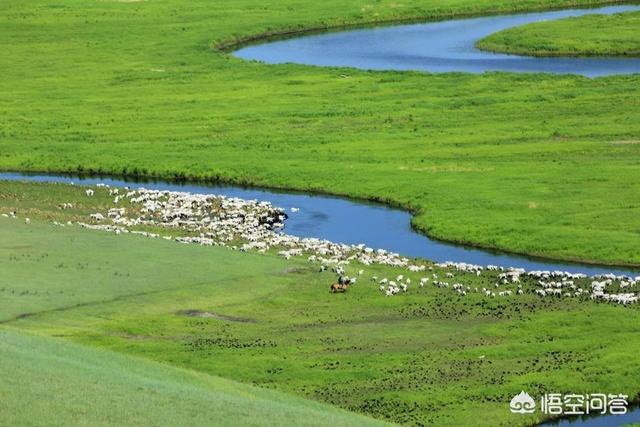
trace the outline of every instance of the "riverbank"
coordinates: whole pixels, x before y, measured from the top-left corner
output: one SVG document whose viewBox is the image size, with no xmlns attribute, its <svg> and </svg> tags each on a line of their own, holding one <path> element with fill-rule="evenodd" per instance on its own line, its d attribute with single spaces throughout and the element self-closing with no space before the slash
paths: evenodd
<svg viewBox="0 0 640 427">
<path fill-rule="evenodd" d="M 639 228 L 634 179 L 638 172 L 633 162 L 639 145 L 630 143 L 640 132 L 634 100 L 639 96 L 637 76 L 590 81 L 578 77 L 493 75 L 471 76 L 454 74 L 437 76 L 409 73 L 373 73 L 286 65 L 273 67 L 241 61 L 209 50 L 210 41 L 285 27 L 293 22 L 306 25 L 350 19 L 360 22 L 399 17 L 456 14 L 472 8 L 496 8 L 492 2 L 454 2 L 436 8 L 430 3 L 413 3 L 409 10 L 382 3 L 364 11 L 352 3 L 307 5 L 282 14 L 287 4 L 263 7 L 259 17 L 249 12 L 258 4 L 247 0 L 231 11 L 199 2 L 177 5 L 148 3 L 82 2 L 72 9 L 33 10 L 31 26 L 22 21 L 12 5 L 7 5 L 3 37 L 8 56 L 25 59 L 8 64 L 3 82 L 3 154 L 0 160 L 2 170 L 86 172 L 206 179 L 335 193 L 359 198 L 389 201 L 418 213 L 413 224 L 436 238 L 544 256 L 624 264 L 639 264 L 635 231 Z M 511 2 L 513 7 L 539 7 L 548 2 Z M 69 37 L 69 28 L 83 29 L 75 37 Z M 134 30 L 119 33 L 123 25 Z"/>
<path fill-rule="evenodd" d="M 318 193 L 288 192 L 283 190 L 215 183 L 180 181 L 167 181 L 137 177 L 118 177 L 79 175 L 0 173 L 0 182 L 9 181 L 3 186 L 19 188 L 21 184 L 9 184 L 13 182 L 58 183 L 62 184 L 99 185 L 177 192 L 186 192 L 262 201 L 284 208 L 287 216 L 286 233 L 299 238 L 316 238 L 351 245 L 363 244 L 373 248 L 383 248 L 410 258 L 416 257 L 442 263 L 451 261 L 479 265 L 494 265 L 532 270 L 564 271 L 571 273 L 581 273 L 591 276 L 608 273 L 636 276 L 640 270 L 631 266 L 608 266 L 594 263 L 568 262 L 519 255 L 479 248 L 469 245 L 453 244 L 428 237 L 413 227 L 411 213 L 398 208 L 388 206 L 383 202 L 360 201 Z"/>
<path fill-rule="evenodd" d="M 328 67 L 350 67 L 362 70 L 389 71 L 419 71 L 429 73 L 469 73 L 506 72 L 529 73 L 572 74 L 595 78 L 617 75 L 640 74 L 640 59 L 623 59 L 611 57 L 592 60 L 581 58 L 556 58 L 543 60 L 533 57 L 525 57 L 484 52 L 476 48 L 477 42 L 495 33 L 533 23 L 550 21 L 593 14 L 613 14 L 640 10 L 638 5 L 616 5 L 596 8 L 573 9 L 453 19 L 444 21 L 347 30 L 295 37 L 242 47 L 233 52 L 234 56 L 247 60 L 253 60 L 273 65 L 290 63 Z"/>
<path fill-rule="evenodd" d="M 508 411 L 509 400 L 523 389 L 536 396 L 545 392 L 575 393 L 595 390 L 628 393 L 631 400 L 640 388 L 633 355 L 637 350 L 637 307 L 607 304 L 580 298 L 542 297 L 531 290 L 528 277 L 521 277 L 524 294 L 499 295 L 503 288 L 518 286 L 514 283 L 492 286 L 501 271 L 488 270 L 479 274 L 436 265 L 428 274 L 382 265 L 345 264 L 346 274 L 359 280 L 346 294 L 329 294 L 328 286 L 336 277 L 330 269 L 320 273 L 317 265 L 299 257 L 284 258 L 274 253 L 239 252 L 226 247 L 188 245 L 126 233 L 117 234 L 86 230 L 66 223 L 99 220 L 90 216 L 111 209 L 117 193 L 100 186 L 89 196 L 81 186 L 13 184 L 13 190 L 2 192 L 1 205 L 17 212 L 16 219 L 0 216 L 0 241 L 19 243 L 0 247 L 0 267 L 7 285 L 1 291 L 7 304 L 0 307 L 2 322 L 14 328 L 141 357 L 208 374 L 220 376 L 317 400 L 386 420 L 405 423 L 508 425 L 539 421 L 541 417 L 513 415 Z M 372 276 L 396 278 L 400 273 L 409 290 L 386 298 Z M 495 298 L 472 292 L 463 296 L 452 286 L 456 281 L 472 287 L 495 287 Z M 451 286 L 420 285 L 420 277 L 437 273 L 440 282 L 451 282 Z"/>
<path fill-rule="evenodd" d="M 522 55 L 546 57 L 561 56 L 617 56 L 636 57 L 640 56 L 640 35 L 638 31 L 640 24 L 640 12 L 630 12 L 609 16 L 601 15 L 570 18 L 552 22 L 546 22 L 531 24 L 499 32 L 477 42 L 476 46 L 481 49 L 490 51 Z"/>
<path fill-rule="evenodd" d="M 493 7 L 477 2 L 472 4 L 464 5 L 459 10 L 437 10 L 433 11 L 425 10 L 422 14 L 410 15 L 403 15 L 393 18 L 375 16 L 366 21 L 354 20 L 345 20 L 333 23 L 325 23 L 321 25 L 293 26 L 267 31 L 260 33 L 233 37 L 226 40 L 212 43 L 212 48 L 228 53 L 248 45 L 331 31 L 341 31 L 355 29 L 416 23 L 432 22 L 456 19 L 513 14 L 527 12 L 558 10 L 574 7 L 596 7 L 606 5 L 626 4 L 634 2 L 622 0 L 604 0 L 600 1 L 562 1 L 553 3 L 535 2 L 530 3 L 522 2 L 501 7 Z"/>
</svg>

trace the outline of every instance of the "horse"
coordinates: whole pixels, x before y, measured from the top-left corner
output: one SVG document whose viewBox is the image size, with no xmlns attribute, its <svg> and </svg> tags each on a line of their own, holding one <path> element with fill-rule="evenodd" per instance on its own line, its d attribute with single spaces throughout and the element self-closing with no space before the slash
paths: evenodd
<svg viewBox="0 0 640 427">
<path fill-rule="evenodd" d="M 347 291 L 349 286 L 350 285 L 346 284 L 335 283 L 330 286 L 330 292 L 333 293 L 343 293 Z"/>
</svg>

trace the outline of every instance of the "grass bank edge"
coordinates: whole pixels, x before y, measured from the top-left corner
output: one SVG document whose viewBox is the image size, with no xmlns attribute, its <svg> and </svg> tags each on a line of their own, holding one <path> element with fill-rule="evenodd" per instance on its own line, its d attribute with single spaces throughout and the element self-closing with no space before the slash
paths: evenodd
<svg viewBox="0 0 640 427">
<path fill-rule="evenodd" d="M 575 7 L 580 8 L 596 8 L 601 6 L 621 4 L 635 4 L 635 1 L 623 0 L 567 0 L 557 4 L 523 5 L 519 4 L 503 7 L 484 7 L 477 9 L 470 7 L 462 7 L 457 10 L 451 9 L 421 14 L 401 16 L 391 18 L 346 20 L 338 19 L 332 21 L 306 25 L 288 25 L 251 34 L 232 36 L 216 41 L 212 41 L 209 46 L 212 51 L 229 54 L 235 50 L 248 45 L 257 44 L 275 40 L 291 38 L 298 36 L 346 30 L 352 30 L 369 27 L 444 21 L 448 20 L 519 13 L 549 11 L 567 9 Z"/>
<path fill-rule="evenodd" d="M 452 238 L 442 234 L 435 233 L 426 225 L 419 224 L 416 218 L 426 213 L 422 208 L 406 203 L 400 203 L 392 199 L 373 195 L 356 196 L 322 187 L 311 187 L 306 189 L 297 187 L 281 186 L 243 179 L 238 179 L 232 176 L 219 176 L 212 177 L 193 175 L 179 172 L 173 173 L 118 174 L 102 170 L 98 171 L 81 171 L 70 169 L 49 169 L 45 171 L 37 170 L 28 171 L 4 170 L 0 167 L 0 173 L 13 173 L 46 174 L 76 177 L 93 177 L 137 180 L 141 181 L 140 185 L 134 182 L 131 184 L 144 187 L 144 181 L 165 181 L 171 183 L 187 183 L 209 185 L 219 184 L 234 185 L 251 188 L 260 188 L 268 190 L 286 191 L 342 198 L 355 201 L 375 203 L 393 208 L 405 210 L 411 214 L 411 220 L 410 224 L 412 229 L 432 240 L 457 245 L 462 245 L 477 249 L 504 252 L 505 254 L 525 256 L 540 261 L 550 261 L 565 262 L 607 267 L 619 267 L 640 268 L 640 263 L 636 263 L 620 261 L 607 261 L 585 258 L 566 256 L 556 256 L 540 251 L 520 251 L 497 245 L 483 244 L 469 240 Z M 44 185 L 71 185 L 63 183 L 40 183 Z M 448 260 L 455 262 L 460 262 L 464 260 Z M 75 185 L 83 186 L 81 182 Z M 16 182 L 12 181 L 4 180 L 4 182 Z M 0 185 L 3 181 L 0 176 Z"/>
<path fill-rule="evenodd" d="M 603 58 L 607 57 L 624 58 L 635 58 L 640 57 L 640 35 L 635 46 L 627 48 L 619 45 L 624 41 L 612 39 L 607 41 L 607 37 L 615 37 L 607 34 L 602 35 L 600 31 L 594 32 L 603 39 L 604 46 L 586 47 L 587 40 L 577 38 L 571 41 L 570 46 L 564 46 L 560 43 L 566 39 L 557 33 L 562 25 L 569 25 L 573 31 L 583 30 L 588 31 L 593 31 L 593 25 L 599 21 L 608 21 L 609 27 L 613 30 L 618 30 L 622 25 L 627 24 L 624 20 L 629 19 L 629 28 L 634 25 L 633 19 L 637 21 L 640 16 L 640 12 L 630 11 L 609 15 L 589 15 L 565 18 L 557 20 L 537 22 L 528 24 L 499 31 L 477 41 L 474 47 L 488 52 L 537 57 Z M 540 39 L 541 35 L 534 32 L 544 30 L 544 35 L 547 39 Z M 549 48 L 541 47 L 539 43 L 552 44 Z M 625 4 L 637 5 L 640 3 L 632 1 Z M 532 39 L 526 39 L 529 35 Z"/>
</svg>

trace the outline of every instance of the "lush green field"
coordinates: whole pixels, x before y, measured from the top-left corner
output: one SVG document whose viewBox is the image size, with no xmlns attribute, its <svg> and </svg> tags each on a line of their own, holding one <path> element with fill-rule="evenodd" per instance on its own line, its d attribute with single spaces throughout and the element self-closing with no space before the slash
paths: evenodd
<svg viewBox="0 0 640 427">
<path fill-rule="evenodd" d="M 117 426 L 127 425 L 182 426 L 227 425 L 320 425 L 381 425 L 372 420 L 317 403 L 211 376 L 73 344 L 63 341 L 21 333 L 3 327 L 0 331 L 0 395 L 0 424 L 10 426 L 56 425 Z"/>
<path fill-rule="evenodd" d="M 47 0 L 9 1 L 0 4 L 1 91 L 0 104 L 0 169 L 55 171 L 95 171 L 175 177 L 213 178 L 275 186 L 332 192 L 389 201 L 415 210 L 415 224 L 435 237 L 531 254 L 623 264 L 640 264 L 637 233 L 640 228 L 639 182 L 640 76 L 626 76 L 593 80 L 572 76 L 493 74 L 481 75 L 374 72 L 289 65 L 273 66 L 244 62 L 211 47 L 251 35 L 297 29 L 409 18 L 443 18 L 459 14 L 548 8 L 605 3 L 585 0 L 422 0 L 403 3 L 387 0 L 372 3 L 359 0 L 327 1 L 289 0 L 274 2 L 240 0 L 218 2 L 169 0 L 138 2 L 73 0 L 62 3 Z"/>
<path fill-rule="evenodd" d="M 191 245 L 124 234 L 120 235 L 80 229 L 76 226 L 55 227 L 49 221 L 80 220 L 106 203 L 99 193 L 89 199 L 78 186 L 0 183 L 0 214 L 16 210 L 18 219 L 0 217 L 0 322 L 17 330 L 51 336 L 104 350 L 133 355 L 197 372 L 186 373 L 61 344 L 2 332 L 10 346 L 0 350 L 1 368 L 14 372 L 22 362 L 30 367 L 24 379 L 47 377 L 67 397 L 68 412 L 108 391 L 121 397 L 96 403 L 96 422 L 144 419 L 144 409 L 152 409 L 179 390 L 186 390 L 173 418 L 222 392 L 229 399 L 241 399 L 241 387 L 200 375 L 205 374 L 297 395 L 389 421 L 446 425 L 514 425 L 533 422 L 539 418 L 512 415 L 507 408 L 511 397 L 523 389 L 536 396 L 546 392 L 572 393 L 603 391 L 637 396 L 640 385 L 638 352 L 640 348 L 640 312 L 637 307 L 621 307 L 575 299 L 543 299 L 528 293 L 515 298 L 486 299 L 475 293 L 462 298 L 451 291 L 430 286 L 387 299 L 369 279 L 371 275 L 394 277 L 407 271 L 380 266 L 368 267 L 360 282 L 346 294 L 329 294 L 328 286 L 336 277 L 302 260 Z M 4 417 L 11 417 L 29 401 L 51 392 L 51 386 L 28 380 L 19 384 L 2 374 L 0 389 L 18 393 L 5 403 Z M 276 404 L 272 411 L 300 415 L 321 407 L 251 391 L 265 398 L 254 405 L 270 414 L 269 399 L 291 404 L 288 410 Z M 459 273 L 456 279 L 472 286 L 492 286 L 495 274 L 474 275 Z M 99 381 L 112 378 L 85 396 L 64 388 Z M 59 413 L 43 403 L 34 407 L 34 420 L 55 417 Z M 160 390 L 147 400 L 139 395 L 137 384 L 159 383 Z M 122 409 L 125 418 L 104 419 L 108 404 Z M 136 376 L 109 374 L 128 363 Z M 45 368 L 55 362 L 62 366 L 59 377 Z M 341 425 L 343 415 L 329 412 L 325 415 Z M 74 202 L 74 209 L 62 210 L 55 207 L 63 202 Z M 113 361 L 96 370 L 87 367 L 106 359 Z M 38 349 L 20 361 L 27 348 Z M 245 402 L 239 400 L 239 412 L 246 410 Z M 352 264 L 349 274 L 362 267 Z M 415 284 L 420 275 L 409 273 Z M 64 411 L 60 417 L 74 416 Z"/>
<path fill-rule="evenodd" d="M 635 56 L 640 56 L 640 12 L 629 12 L 612 15 L 594 15 L 551 21 L 535 23 L 501 31 L 484 38 L 477 43 L 477 47 L 491 51 L 538 56 L 614 56 L 618 55 Z"/>
</svg>

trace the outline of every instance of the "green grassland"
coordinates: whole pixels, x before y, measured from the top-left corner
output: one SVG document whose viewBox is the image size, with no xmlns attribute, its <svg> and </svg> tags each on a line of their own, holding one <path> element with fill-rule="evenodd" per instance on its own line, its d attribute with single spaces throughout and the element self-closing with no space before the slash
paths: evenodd
<svg viewBox="0 0 640 427">
<path fill-rule="evenodd" d="M 539 56 L 640 56 L 640 12 L 628 12 L 614 15 L 592 15 L 530 24 L 498 32 L 478 41 L 477 47 L 486 50 L 509 53 Z"/>
<path fill-rule="evenodd" d="M 0 217 L 0 321 L 3 325 L 0 371 L 26 370 L 23 381 L 1 374 L 0 391 L 14 393 L 0 413 L 10 418 L 28 403 L 56 389 L 66 397 L 64 413 L 42 402 L 32 405 L 34 420 L 82 416 L 85 405 L 96 405 L 96 422 L 111 423 L 160 418 L 167 412 L 145 413 L 180 393 L 175 414 L 167 414 L 169 425 L 186 411 L 196 425 L 218 406 L 207 407 L 207 400 L 219 397 L 235 402 L 228 411 L 265 411 L 266 416 L 276 413 L 297 418 L 323 407 L 221 381 L 219 377 L 333 405 L 383 420 L 408 424 L 469 425 L 515 425 L 539 421 L 539 416 L 512 416 L 507 407 L 512 396 L 524 389 L 535 396 L 546 392 L 576 393 L 600 390 L 637 396 L 640 385 L 638 352 L 640 348 L 640 312 L 637 307 L 621 307 L 574 299 L 541 299 L 533 295 L 487 300 L 474 293 L 463 298 L 450 291 L 429 286 L 392 298 L 383 297 L 370 275 L 393 277 L 407 271 L 381 266 L 368 267 L 358 283 L 347 294 L 330 294 L 327 287 L 336 277 L 300 259 L 285 260 L 270 254 L 241 253 L 225 248 L 190 245 L 126 234 L 117 235 L 70 226 L 52 226 L 51 221 L 79 220 L 105 204 L 106 196 L 86 197 L 81 186 L 0 183 L 0 214 L 16 210 L 18 219 Z M 473 286 L 490 286 L 496 279 L 489 273 L 478 276 L 460 273 L 456 279 Z M 334 411 L 312 420 L 346 424 L 360 421 Z M 188 372 L 113 356 L 114 352 L 184 369 Z M 74 202 L 74 209 L 57 209 L 62 202 Z M 92 384 L 88 393 L 77 394 L 83 384 Z M 55 337 L 56 341 L 40 339 L 24 333 Z M 113 392 L 104 403 L 96 397 Z M 60 374 L 53 373 L 50 366 L 60 366 Z M 351 264 L 349 274 L 362 267 Z M 43 374 L 49 383 L 38 383 Z M 420 275 L 409 273 L 416 283 Z M 68 342 L 94 349 L 71 346 Z"/>
<path fill-rule="evenodd" d="M 189 426 L 218 425 L 314 425 L 318 426 L 335 425 L 383 425 L 379 422 L 325 405 L 207 375 L 78 345 L 60 340 L 26 334 L 3 327 L 0 331 L 0 396 L 0 424 L 10 426 L 56 425 L 116 426 L 120 425 Z"/>
<path fill-rule="evenodd" d="M 288 65 L 271 66 L 243 61 L 215 48 L 250 36 L 319 27 L 408 19 L 440 19 L 458 15 L 602 4 L 606 2 L 566 0 L 422 0 L 409 2 L 351 0 L 314 2 L 306 0 L 162 1 L 127 2 L 82 0 L 3 1 L 0 5 L 0 69 L 0 170 L 99 172 L 166 177 L 212 179 L 327 192 L 387 201 L 415 211 L 414 225 L 437 238 L 551 257 L 639 265 L 638 236 L 640 221 L 639 189 L 640 81 L 639 75 L 592 79 L 574 76 L 526 75 L 492 73 L 484 75 L 376 72 Z"/>
</svg>

